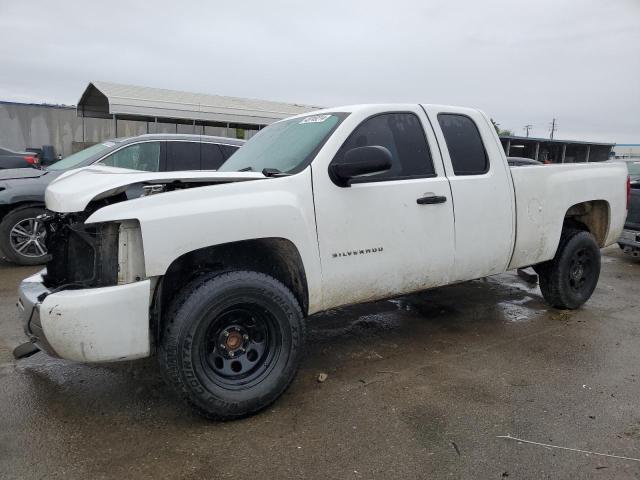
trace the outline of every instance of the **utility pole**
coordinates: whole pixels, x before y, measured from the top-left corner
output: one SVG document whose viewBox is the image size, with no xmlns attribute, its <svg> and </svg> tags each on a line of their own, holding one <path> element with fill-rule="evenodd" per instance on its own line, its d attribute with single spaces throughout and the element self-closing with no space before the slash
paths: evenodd
<svg viewBox="0 0 640 480">
<path fill-rule="evenodd" d="M 554 117 L 552 120 L 550 135 L 550 139 L 552 139 L 554 138 L 554 134 L 557 129 L 556 119 Z"/>
<path fill-rule="evenodd" d="M 526 137 L 529 137 L 529 132 L 533 125 L 529 124 L 528 124 L 524 126 L 524 128 L 526 131 Z"/>
</svg>

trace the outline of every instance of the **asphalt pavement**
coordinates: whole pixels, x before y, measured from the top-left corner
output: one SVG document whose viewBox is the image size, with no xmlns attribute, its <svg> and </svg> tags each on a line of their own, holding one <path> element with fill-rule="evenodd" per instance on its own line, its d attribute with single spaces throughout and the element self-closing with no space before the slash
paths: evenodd
<svg viewBox="0 0 640 480">
<path fill-rule="evenodd" d="M 117 364 L 87 365 L 52 359 L 41 353 L 15 362 L 10 351 L 24 339 L 15 304 L 18 281 L 38 269 L 0 264 L 0 479 L 172 478 L 339 479 L 627 479 L 640 478 L 640 261 L 624 256 L 616 246 L 604 251 L 601 280 L 593 297 L 581 310 L 565 312 L 548 308 L 538 290 L 513 272 L 400 298 L 331 311 L 309 319 L 310 333 L 306 358 L 290 389 L 271 408 L 248 419 L 225 423 L 208 422 L 194 415 L 163 383 L 154 359 Z M 324 382 L 317 381 L 320 373 L 328 375 Z"/>
</svg>

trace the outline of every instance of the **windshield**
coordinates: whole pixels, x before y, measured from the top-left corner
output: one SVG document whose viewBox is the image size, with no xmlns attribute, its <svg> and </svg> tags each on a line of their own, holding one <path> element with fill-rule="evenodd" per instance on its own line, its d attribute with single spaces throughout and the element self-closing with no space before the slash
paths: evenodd
<svg viewBox="0 0 640 480">
<path fill-rule="evenodd" d="M 306 116 L 277 122 L 263 129 L 233 155 L 220 167 L 218 171 L 232 171 L 249 170 L 260 172 L 264 169 L 275 169 L 284 173 L 297 173 L 308 165 L 330 135 L 348 114 L 342 113 L 328 113 Z"/>
<path fill-rule="evenodd" d="M 101 152 L 105 151 L 105 152 L 114 146 L 114 143 L 106 142 L 94 145 L 69 156 L 47 167 L 47 170 L 65 170 L 77 167 L 91 157 Z"/>
</svg>

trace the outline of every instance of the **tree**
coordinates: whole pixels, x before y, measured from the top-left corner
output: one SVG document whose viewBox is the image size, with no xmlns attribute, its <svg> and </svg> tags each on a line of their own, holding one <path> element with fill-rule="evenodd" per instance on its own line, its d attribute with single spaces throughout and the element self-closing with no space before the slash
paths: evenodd
<svg viewBox="0 0 640 480">
<path fill-rule="evenodd" d="M 507 129 L 503 130 L 500 128 L 500 124 L 495 121 L 493 118 L 490 119 L 496 131 L 499 136 L 513 136 L 513 132 L 511 130 Z"/>
</svg>

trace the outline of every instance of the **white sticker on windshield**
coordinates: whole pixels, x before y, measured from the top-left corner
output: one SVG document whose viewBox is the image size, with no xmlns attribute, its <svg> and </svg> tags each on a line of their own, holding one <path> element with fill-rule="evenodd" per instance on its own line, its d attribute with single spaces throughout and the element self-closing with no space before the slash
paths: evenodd
<svg viewBox="0 0 640 480">
<path fill-rule="evenodd" d="M 315 115 L 307 117 L 306 117 L 299 122 L 299 124 L 312 123 L 319 123 L 323 122 L 331 116 L 330 114 L 324 114 L 322 115 Z"/>
</svg>

